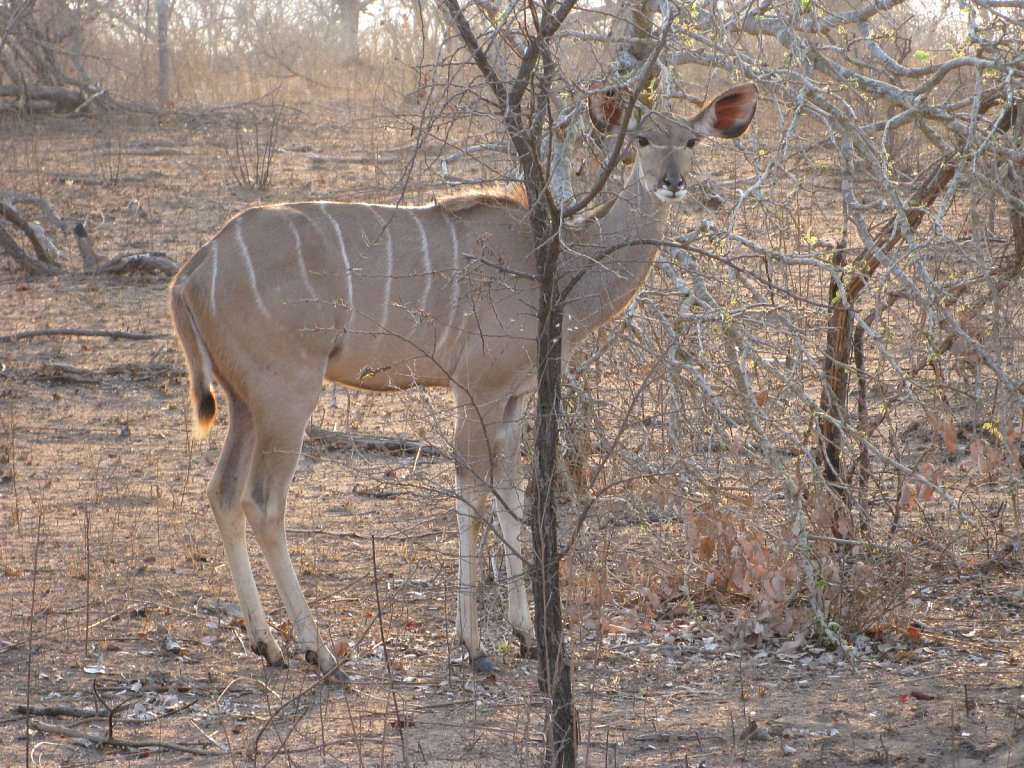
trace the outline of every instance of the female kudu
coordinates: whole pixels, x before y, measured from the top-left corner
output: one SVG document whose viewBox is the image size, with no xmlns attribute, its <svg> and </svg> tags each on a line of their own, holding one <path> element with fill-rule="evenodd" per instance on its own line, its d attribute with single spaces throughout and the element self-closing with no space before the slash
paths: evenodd
<svg viewBox="0 0 1024 768">
<path fill-rule="evenodd" d="M 458 196 L 421 207 L 311 202 L 255 207 L 236 216 L 183 267 L 171 286 L 170 306 L 175 330 L 188 365 L 195 425 L 200 436 L 212 426 L 217 408 L 211 384 L 217 381 L 228 403 L 230 422 L 222 453 L 208 490 L 253 650 L 271 665 L 284 665 L 284 657 L 267 624 L 244 543 L 246 519 L 263 551 L 306 659 L 329 675 L 337 661 L 321 641 L 290 560 L 285 537 L 285 505 L 307 423 L 326 380 L 369 391 L 386 392 L 417 386 L 450 387 L 455 401 L 456 506 L 460 548 L 457 633 L 478 671 L 494 670 L 481 645 L 477 617 L 481 524 L 489 494 L 507 552 L 509 623 L 525 645 L 535 642 L 525 588 L 521 538 L 524 499 L 520 455 L 525 402 L 535 389 L 538 295 L 531 233 L 522 193 L 494 191 Z M 566 350 L 627 307 L 650 271 L 668 217 L 666 202 L 683 199 L 694 145 L 700 137 L 735 137 L 745 132 L 756 108 L 756 88 L 748 83 L 725 91 L 687 121 L 648 115 L 636 125 L 637 157 L 626 187 L 606 212 L 564 232 L 564 276 L 573 282 L 563 309 Z"/>
</svg>

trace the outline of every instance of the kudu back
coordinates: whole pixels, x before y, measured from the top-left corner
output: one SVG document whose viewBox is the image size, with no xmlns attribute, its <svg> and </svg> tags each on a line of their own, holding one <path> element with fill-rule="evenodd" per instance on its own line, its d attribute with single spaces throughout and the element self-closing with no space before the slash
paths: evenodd
<svg viewBox="0 0 1024 768">
<path fill-rule="evenodd" d="M 525 403 L 535 389 L 538 289 L 528 214 L 521 190 L 482 190 L 419 207 L 311 202 L 255 207 L 236 216 L 181 269 L 170 289 L 171 316 L 187 363 L 196 433 L 204 435 L 218 412 L 212 386 L 216 381 L 227 403 L 230 427 L 208 490 L 252 648 L 274 666 L 285 664 L 280 646 L 271 634 L 255 583 L 245 542 L 246 520 L 264 554 L 305 658 L 326 674 L 336 674 L 336 660 L 321 639 L 294 572 L 285 538 L 285 506 L 307 423 L 326 380 L 363 390 L 386 393 L 416 386 L 450 387 L 455 401 L 456 506 L 460 553 L 456 632 L 478 671 L 494 670 L 480 642 L 477 614 L 481 528 L 489 497 L 506 550 L 508 619 L 526 650 L 535 643 L 521 552 L 524 493 L 520 453 Z M 637 156 L 625 188 L 607 211 L 565 231 L 563 239 L 565 286 L 569 286 L 563 328 L 566 350 L 627 307 L 650 271 L 667 220 L 667 203 L 684 197 L 694 144 L 702 137 L 735 137 L 745 132 L 756 108 L 756 88 L 748 84 L 728 89 L 690 119 L 677 120 L 650 114 L 635 124 Z"/>
</svg>

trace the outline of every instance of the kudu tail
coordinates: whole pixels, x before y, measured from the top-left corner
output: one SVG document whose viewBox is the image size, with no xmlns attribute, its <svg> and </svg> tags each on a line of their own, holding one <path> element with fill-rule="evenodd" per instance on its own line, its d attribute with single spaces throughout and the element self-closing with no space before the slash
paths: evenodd
<svg viewBox="0 0 1024 768">
<path fill-rule="evenodd" d="M 185 357 L 190 383 L 190 398 L 195 433 L 200 438 L 206 435 L 214 423 L 217 413 L 217 403 L 212 389 L 213 371 L 210 356 L 196 323 L 184 293 L 184 287 L 179 276 L 172 285 L 170 293 L 170 310 L 176 335 Z"/>
</svg>

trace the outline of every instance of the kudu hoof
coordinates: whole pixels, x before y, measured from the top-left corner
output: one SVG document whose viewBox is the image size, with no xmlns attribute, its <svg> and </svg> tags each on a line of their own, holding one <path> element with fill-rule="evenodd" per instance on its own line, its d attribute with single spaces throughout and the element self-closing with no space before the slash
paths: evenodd
<svg viewBox="0 0 1024 768">
<path fill-rule="evenodd" d="M 251 650 L 258 655 L 264 658 L 267 666 L 284 669 L 288 668 L 288 664 L 281 653 L 279 649 L 274 649 L 265 641 L 258 641 L 250 646 Z"/>
<path fill-rule="evenodd" d="M 345 672 L 338 668 L 336 668 L 324 675 L 324 679 L 327 684 L 348 688 L 351 683 L 351 679 Z"/>
<path fill-rule="evenodd" d="M 496 674 L 498 670 L 497 667 L 489 657 L 485 656 L 482 656 L 472 661 L 473 668 L 476 673 L 485 675 Z"/>
<path fill-rule="evenodd" d="M 514 634 L 518 641 L 519 645 L 519 654 L 521 658 L 535 660 L 539 658 L 539 650 L 532 634 L 528 634 L 513 630 Z"/>
<path fill-rule="evenodd" d="M 539 659 L 539 648 L 535 645 L 529 645 L 525 643 L 521 643 L 519 656 L 524 659 L 535 660 Z"/>
<path fill-rule="evenodd" d="M 329 661 L 330 666 L 323 674 L 326 683 L 334 685 L 339 685 L 347 687 L 351 681 L 349 676 L 339 668 L 332 657 Z M 306 662 L 321 669 L 322 669 L 317 651 L 311 650 L 307 650 L 304 655 Z"/>
</svg>

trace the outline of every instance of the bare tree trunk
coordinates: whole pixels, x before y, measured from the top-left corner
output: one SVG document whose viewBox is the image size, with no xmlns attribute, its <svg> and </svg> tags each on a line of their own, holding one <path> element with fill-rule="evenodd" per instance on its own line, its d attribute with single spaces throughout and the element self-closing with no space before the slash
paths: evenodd
<svg viewBox="0 0 1024 768">
<path fill-rule="evenodd" d="M 1009 214 L 1014 242 L 1014 254 L 1013 259 L 1018 265 L 1024 262 L 1024 210 L 1012 204 L 1009 210 Z M 1024 122 L 1021 118 L 1021 108 L 1018 102 L 1009 107 L 1008 113 L 1004 118 L 1009 124 L 1004 130 L 1012 128 L 1017 148 L 1024 149 Z M 1024 171 L 1013 164 L 1008 164 L 1009 184 L 1016 198 L 1024 200 Z"/>
<path fill-rule="evenodd" d="M 518 71 L 512 79 L 504 78 L 477 37 L 458 0 L 442 0 L 472 58 L 498 100 L 504 106 L 503 123 L 513 147 L 527 193 L 540 289 L 538 316 L 538 387 L 532 493 L 529 511 L 534 557 L 532 577 L 539 660 L 539 688 L 551 698 L 547 722 L 545 765 L 549 768 L 572 768 L 576 765 L 578 728 L 572 689 L 571 667 L 565 645 L 559 573 L 561 558 L 558 541 L 556 466 L 558 461 L 562 360 L 562 307 L 558 288 L 561 214 L 549 191 L 551 175 L 545 152 L 544 124 L 530 117 L 527 99 L 532 99 L 531 108 L 542 113 L 549 109 L 555 65 L 551 41 L 575 5 L 575 0 L 563 0 L 558 6 L 531 4 L 538 26 L 528 34 Z"/>
<path fill-rule="evenodd" d="M 20 0 L 9 5 L 0 31 L 0 52 L 2 52 L 8 38 L 15 29 L 20 21 L 31 13 L 34 0 Z"/>
<path fill-rule="evenodd" d="M 158 100 L 161 108 L 167 108 L 170 104 L 171 66 L 170 50 L 168 42 L 168 30 L 171 10 L 170 5 L 170 0 L 156 0 L 157 26 L 158 74 Z"/>
<path fill-rule="evenodd" d="M 560 579 L 561 555 L 558 542 L 557 487 L 556 479 L 560 440 L 559 419 L 561 408 L 562 343 L 562 309 L 558 294 L 558 266 L 561 248 L 557 237 L 551 237 L 537 251 L 538 272 L 541 276 L 538 339 L 538 389 L 536 409 L 533 490 L 530 508 L 530 523 L 535 558 L 532 581 L 540 667 L 540 688 L 551 697 L 546 766 L 550 768 L 568 768 L 576 765 L 577 721 L 572 692 L 572 674 L 564 639 Z M 542 199 L 533 208 L 534 229 L 547 227 L 557 233 L 558 227 L 537 206 L 543 207 Z"/>
<path fill-rule="evenodd" d="M 341 59 L 343 64 L 354 64 L 360 60 L 359 43 L 358 38 L 359 16 L 363 8 L 363 0 L 335 0 L 339 18 Z"/>
</svg>

